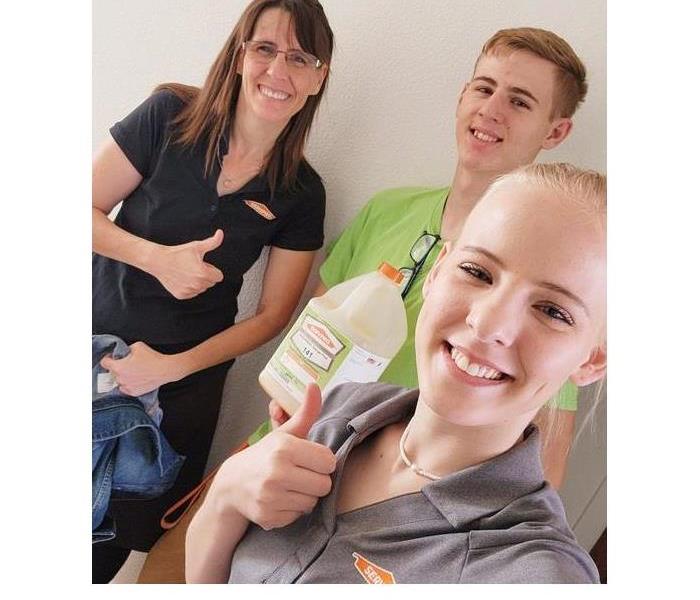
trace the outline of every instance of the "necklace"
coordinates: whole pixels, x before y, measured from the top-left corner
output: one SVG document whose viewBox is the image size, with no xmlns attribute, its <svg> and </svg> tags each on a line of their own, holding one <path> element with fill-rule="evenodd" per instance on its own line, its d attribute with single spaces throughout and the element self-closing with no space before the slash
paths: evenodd
<svg viewBox="0 0 700 600">
<path fill-rule="evenodd" d="M 399 451 L 401 458 L 409 469 L 418 475 L 434 481 L 440 480 L 441 477 L 427 471 L 418 466 L 409 459 L 405 451 L 405 444 L 410 427 L 410 421 L 409 421 L 399 441 Z"/>
<path fill-rule="evenodd" d="M 259 173 L 262 168 L 262 163 L 258 163 L 255 167 L 246 172 L 239 173 L 238 175 L 227 176 L 222 166 L 222 171 L 223 179 L 222 184 L 224 188 L 228 190 L 240 187 L 241 183 L 243 183 Z"/>
<path fill-rule="evenodd" d="M 223 178 L 222 185 L 225 190 L 237 189 L 243 183 L 261 171 L 263 166 L 264 160 L 257 161 L 254 167 L 251 167 L 248 172 L 244 172 L 241 174 L 229 176 L 225 171 L 221 153 L 217 153 L 217 158 L 219 163 L 221 174 Z"/>
</svg>

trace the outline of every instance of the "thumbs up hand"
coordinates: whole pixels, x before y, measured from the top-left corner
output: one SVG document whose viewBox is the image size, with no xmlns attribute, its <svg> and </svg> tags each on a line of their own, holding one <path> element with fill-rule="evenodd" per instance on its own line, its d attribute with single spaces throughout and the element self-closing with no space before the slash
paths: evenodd
<svg viewBox="0 0 700 600">
<path fill-rule="evenodd" d="M 317 384 L 308 385 L 305 399 L 298 411 L 283 424 L 249 448 L 232 456 L 223 463 L 212 484 L 211 495 L 221 514 L 237 513 L 256 523 L 264 529 L 283 527 L 295 521 L 299 516 L 312 510 L 320 498 L 328 494 L 332 488 L 330 474 L 334 472 L 336 464 L 335 456 L 329 448 L 306 439 L 309 431 L 317 419 L 321 409 L 321 395 Z"/>
<path fill-rule="evenodd" d="M 222 229 L 217 229 L 213 235 L 206 239 L 173 246 L 158 246 L 158 250 L 150 259 L 150 267 L 146 270 L 158 279 L 163 286 L 176 298 L 181 300 L 193 298 L 223 280 L 223 274 L 219 269 L 208 263 L 203 259 L 205 254 L 219 247 L 223 241 L 224 235 Z"/>
</svg>

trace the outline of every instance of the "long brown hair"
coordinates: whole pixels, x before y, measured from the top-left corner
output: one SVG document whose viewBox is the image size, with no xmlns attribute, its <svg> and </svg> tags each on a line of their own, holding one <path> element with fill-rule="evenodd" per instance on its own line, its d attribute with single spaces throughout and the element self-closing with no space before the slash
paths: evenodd
<svg viewBox="0 0 700 600">
<path fill-rule="evenodd" d="M 296 36 L 302 49 L 317 56 L 326 66 L 330 67 L 333 45 L 333 33 L 320 3 L 316 0 L 253 0 L 245 9 L 211 68 L 202 88 L 175 83 L 160 84 L 155 91 L 166 89 L 174 93 L 185 102 L 185 107 L 172 122 L 180 131 L 174 142 L 187 146 L 193 146 L 201 140 L 206 140 L 205 174 L 210 173 L 217 158 L 220 138 L 232 124 L 241 87 L 241 78 L 236 68 L 241 55 L 243 42 L 251 38 L 258 19 L 263 11 L 270 8 L 281 8 L 291 15 Z M 297 181 L 297 173 L 304 158 L 304 146 L 316 112 L 326 87 L 327 76 L 316 95 L 309 96 L 303 108 L 292 117 L 278 137 L 268 157 L 264 171 L 271 188 L 279 186 L 284 190 L 294 188 Z"/>
</svg>

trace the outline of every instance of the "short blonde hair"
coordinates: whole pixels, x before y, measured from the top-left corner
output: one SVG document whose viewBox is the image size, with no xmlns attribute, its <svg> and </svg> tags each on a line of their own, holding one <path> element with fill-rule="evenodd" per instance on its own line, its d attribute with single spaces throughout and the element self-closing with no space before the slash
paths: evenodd
<svg viewBox="0 0 700 600">
<path fill-rule="evenodd" d="M 562 117 L 571 117 L 585 98 L 587 91 L 586 68 L 571 46 L 562 38 L 552 32 L 542 29 L 527 27 L 498 30 L 485 44 L 476 63 L 485 55 L 524 50 L 553 63 L 557 69 L 556 89 L 551 118 Z"/>
</svg>

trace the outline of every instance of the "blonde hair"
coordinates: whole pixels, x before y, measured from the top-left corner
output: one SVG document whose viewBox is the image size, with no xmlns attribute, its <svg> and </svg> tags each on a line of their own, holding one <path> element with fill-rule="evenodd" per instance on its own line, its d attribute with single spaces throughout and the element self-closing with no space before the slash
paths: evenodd
<svg viewBox="0 0 700 600">
<path fill-rule="evenodd" d="M 563 424 L 558 410 L 556 401 L 561 393 L 561 389 L 556 395 L 539 410 L 534 420 L 537 424 L 540 431 L 542 454 L 546 453 L 549 445 L 562 434 Z M 591 431 L 595 433 L 595 414 L 605 394 L 607 378 L 604 377 L 598 381 L 583 388 L 579 388 L 579 397 L 582 390 L 587 389 L 586 399 L 591 401 L 591 408 L 587 413 L 583 424 L 578 427 L 578 431 L 571 442 L 565 450 L 566 454 L 575 446 L 586 426 L 590 423 Z"/>
<path fill-rule="evenodd" d="M 592 226 L 599 225 L 603 230 L 606 224 L 607 196 L 606 176 L 592 170 L 584 170 L 567 163 L 534 163 L 519 168 L 496 179 L 487 190 L 484 196 L 507 183 L 527 184 L 551 190 L 561 195 L 563 199 L 571 203 L 582 211 L 594 217 Z M 561 433 L 561 423 L 557 418 L 559 414 L 556 410 L 557 401 L 561 391 L 541 408 L 536 418 L 540 426 L 543 449 Z M 593 405 L 589 414 L 593 414 L 599 403 L 605 384 L 605 378 L 593 384 Z"/>
<path fill-rule="evenodd" d="M 552 32 L 542 29 L 527 27 L 498 30 L 485 44 L 476 63 L 485 55 L 524 50 L 553 63 L 557 69 L 556 88 L 551 118 L 562 117 L 571 117 L 585 98 L 587 91 L 586 68 L 569 44 L 563 39 Z"/>
<path fill-rule="evenodd" d="M 601 222 L 605 223 L 607 208 L 607 189 L 606 176 L 594 170 L 584 170 L 567 163 L 534 163 L 525 165 L 499 177 L 490 185 L 484 195 L 485 196 L 507 183 L 527 184 L 551 190 L 556 192 L 582 209 L 599 217 Z"/>
</svg>

